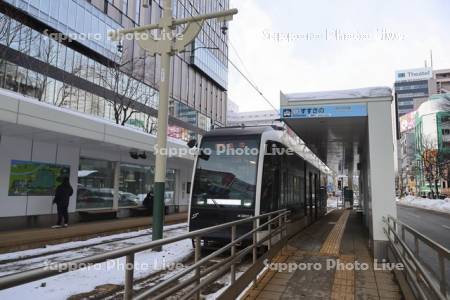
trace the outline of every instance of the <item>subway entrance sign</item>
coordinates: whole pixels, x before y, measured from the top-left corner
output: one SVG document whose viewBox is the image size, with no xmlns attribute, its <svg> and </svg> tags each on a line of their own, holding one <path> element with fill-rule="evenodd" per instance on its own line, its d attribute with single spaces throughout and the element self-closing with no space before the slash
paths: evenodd
<svg viewBox="0 0 450 300">
<path fill-rule="evenodd" d="M 323 105 L 313 105 L 291 106 L 287 108 L 282 108 L 281 113 L 282 118 L 327 118 L 350 117 L 360 117 L 367 116 L 367 104 L 356 103 L 354 104 L 345 104 Z"/>
</svg>

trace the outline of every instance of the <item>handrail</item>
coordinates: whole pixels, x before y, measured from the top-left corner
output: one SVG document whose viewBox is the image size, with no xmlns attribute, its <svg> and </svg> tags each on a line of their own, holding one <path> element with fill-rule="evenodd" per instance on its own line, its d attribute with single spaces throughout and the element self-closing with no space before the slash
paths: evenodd
<svg viewBox="0 0 450 300">
<path fill-rule="evenodd" d="M 131 246 L 75 260 L 59 263 L 55 263 L 43 267 L 0 277 L 0 289 L 10 288 L 38 280 L 84 268 L 90 265 L 104 262 L 108 260 L 126 257 L 127 265 L 133 266 L 125 269 L 125 288 L 124 299 L 132 299 L 133 287 L 134 257 L 136 253 L 160 247 L 186 239 L 194 239 L 197 246 L 199 246 L 201 237 L 212 232 L 227 228 L 231 228 L 231 242 L 202 259 L 196 254 L 195 263 L 188 268 L 146 291 L 135 299 L 141 299 L 150 294 L 172 283 L 193 271 L 196 271 L 195 279 L 200 283 L 200 267 L 211 259 L 223 253 L 231 248 L 234 255 L 231 259 L 228 259 L 221 263 L 226 266 L 230 265 L 233 274 L 235 270 L 234 265 L 238 259 L 253 249 L 254 262 L 256 259 L 256 247 L 269 238 L 269 248 L 272 243 L 272 238 L 276 235 L 280 234 L 280 242 L 287 233 L 287 217 L 290 212 L 285 209 L 230 222 L 186 233 L 176 236 Z M 249 222 L 253 222 L 253 229 L 236 239 L 236 227 Z M 235 254 L 236 245 L 251 235 L 253 236 L 253 244 Z M 269 225 L 269 234 L 260 243 L 256 239 L 256 233 Z M 185 280 L 177 285 L 180 289 L 190 284 L 192 280 Z M 258 221 L 263 218 L 268 218 L 268 221 L 258 226 Z M 275 222 L 278 223 L 278 228 L 271 230 L 271 227 Z M 209 273 L 216 271 L 215 268 L 209 268 Z M 198 289 L 198 296 L 199 294 L 202 284 Z M 169 291 L 174 290 L 173 286 Z M 235 278 L 235 274 L 231 275 Z"/>
<path fill-rule="evenodd" d="M 205 257 L 200 260 L 193 265 L 172 277 L 168 280 L 163 281 L 163 282 L 149 290 L 140 295 L 135 299 L 146 299 L 147 296 L 166 286 L 182 277 L 191 272 L 197 268 L 204 263 L 208 262 L 210 259 L 214 258 L 223 253 L 246 238 L 246 237 L 255 233 L 261 228 L 265 227 L 271 222 L 273 222 L 282 217 L 289 212 L 285 212 L 281 213 L 276 217 L 270 221 L 267 222 L 255 228 L 243 235 L 217 250 Z M 161 295 L 158 295 L 158 299 L 159 299 Z"/>
<path fill-rule="evenodd" d="M 396 223 L 401 225 L 406 229 L 415 235 L 416 235 L 429 246 L 442 253 L 448 258 L 450 258 L 450 250 L 446 248 L 440 244 L 434 241 L 423 234 L 419 232 L 410 226 L 399 220 L 392 217 L 393 216 L 388 216 L 390 219 L 395 220 Z"/>
<path fill-rule="evenodd" d="M 416 288 L 423 298 L 425 298 L 426 293 L 423 288 L 423 284 L 428 287 L 430 292 L 436 297 L 440 299 L 448 299 L 447 296 L 448 289 L 446 279 L 446 275 L 445 260 L 449 260 L 450 256 L 450 251 L 427 237 L 408 225 L 389 215 L 387 217 L 383 217 L 383 221 L 388 227 L 383 229 L 389 240 L 393 249 L 404 264 L 406 270 L 411 277 Z M 419 260 L 419 240 L 423 242 L 438 254 L 439 259 L 440 275 L 438 275 L 432 270 L 428 270 L 437 275 L 439 282 L 438 284 Z M 411 233 L 414 239 L 414 252 L 407 244 L 405 236 L 405 231 Z M 399 234 L 399 229 L 401 233 L 401 237 Z"/>
</svg>

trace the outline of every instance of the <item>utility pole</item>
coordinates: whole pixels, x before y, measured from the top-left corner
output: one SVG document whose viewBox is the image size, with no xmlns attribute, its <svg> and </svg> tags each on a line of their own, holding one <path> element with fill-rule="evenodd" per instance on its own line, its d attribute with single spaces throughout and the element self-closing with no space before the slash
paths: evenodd
<svg viewBox="0 0 450 300">
<path fill-rule="evenodd" d="M 205 20 L 214 19 L 225 22 L 231 20 L 238 11 L 234 9 L 179 19 L 175 19 L 172 14 L 172 0 L 164 0 L 163 5 L 163 13 L 159 23 L 145 25 L 140 27 L 119 30 L 110 32 L 109 35 L 113 40 L 121 40 L 126 34 L 132 34 L 140 46 L 151 54 L 157 54 L 161 55 L 161 72 L 159 105 L 158 114 L 158 123 L 156 155 L 154 189 L 153 217 L 152 240 L 158 240 L 163 237 L 165 185 L 166 175 L 167 151 L 165 151 L 167 146 L 168 108 L 169 100 L 170 60 L 171 56 L 179 52 L 184 51 L 187 46 L 192 43 L 199 33 Z M 177 35 L 172 33 L 181 25 L 186 25 L 182 33 Z M 155 36 L 151 31 L 159 31 L 159 35 Z M 143 6 L 148 7 L 148 1 L 144 1 Z"/>
</svg>

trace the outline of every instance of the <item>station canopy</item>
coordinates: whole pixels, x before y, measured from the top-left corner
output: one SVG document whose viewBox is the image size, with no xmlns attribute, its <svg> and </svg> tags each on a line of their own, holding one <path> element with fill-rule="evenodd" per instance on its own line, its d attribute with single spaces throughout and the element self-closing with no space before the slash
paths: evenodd
<svg viewBox="0 0 450 300">
<path fill-rule="evenodd" d="M 368 142 L 368 109 L 367 104 L 368 100 L 392 98 L 392 90 L 387 87 L 374 87 L 368 88 L 346 90 L 285 94 L 281 92 L 280 107 L 280 113 L 283 120 L 306 144 L 317 157 L 338 174 L 352 173 L 357 167 L 362 149 Z"/>
</svg>

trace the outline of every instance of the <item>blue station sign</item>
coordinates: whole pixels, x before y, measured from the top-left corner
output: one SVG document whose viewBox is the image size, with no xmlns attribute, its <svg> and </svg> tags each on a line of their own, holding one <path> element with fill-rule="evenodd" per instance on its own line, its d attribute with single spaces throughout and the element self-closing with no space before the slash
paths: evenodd
<svg viewBox="0 0 450 300">
<path fill-rule="evenodd" d="M 349 117 L 368 116 L 367 108 L 367 104 L 340 104 L 338 105 L 310 105 L 290 107 L 281 109 L 281 118 L 326 118 Z"/>
</svg>

